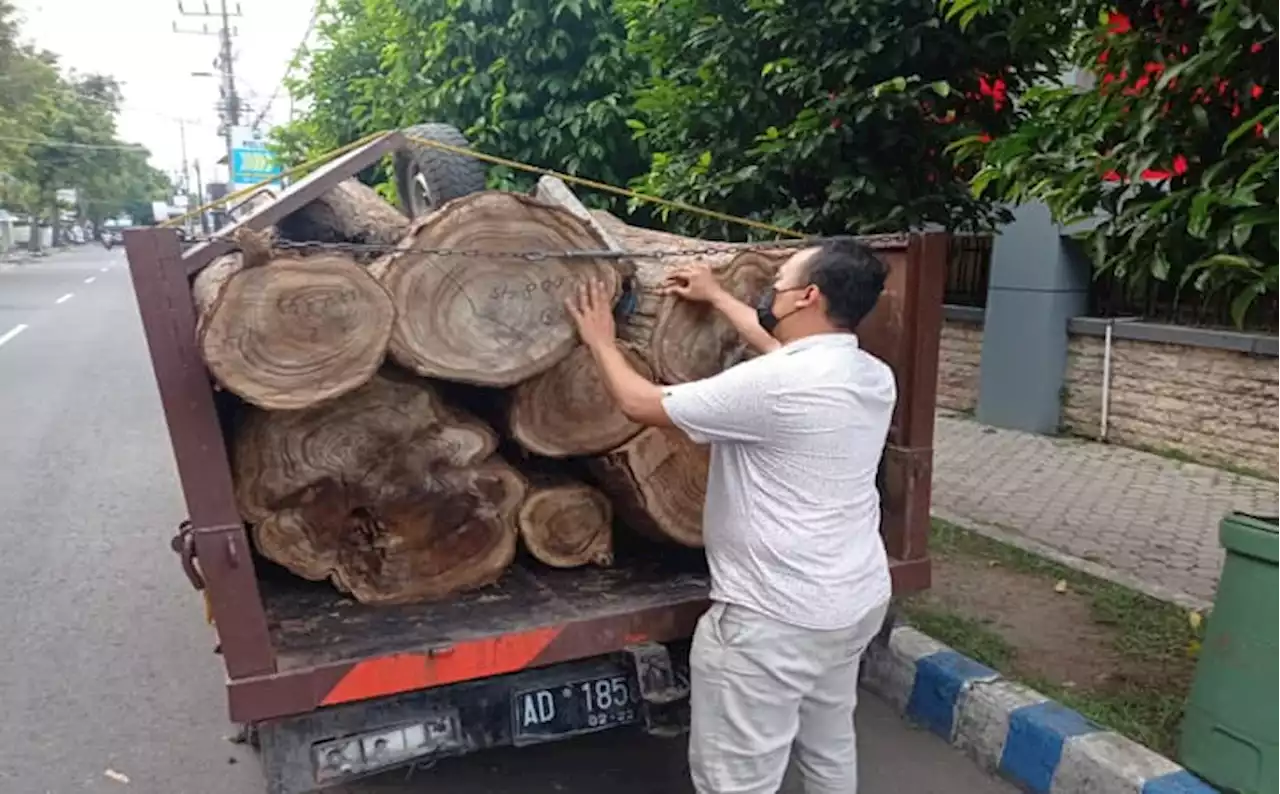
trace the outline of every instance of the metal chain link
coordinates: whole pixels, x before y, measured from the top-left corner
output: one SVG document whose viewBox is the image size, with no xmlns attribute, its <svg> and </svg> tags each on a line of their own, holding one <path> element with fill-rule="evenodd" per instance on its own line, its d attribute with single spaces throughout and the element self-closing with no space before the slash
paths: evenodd
<svg viewBox="0 0 1280 794">
<path fill-rule="evenodd" d="M 827 237 L 804 240 L 768 241 L 748 243 L 719 243 L 687 248 L 615 251 L 604 249 L 498 251 L 457 248 L 404 246 L 397 244 L 303 241 L 275 239 L 270 244 L 274 250 L 331 251 L 346 253 L 403 254 L 420 254 L 443 257 L 480 258 L 513 258 L 536 263 L 550 259 L 661 259 L 757 251 L 797 249 L 813 245 Z M 193 243 L 219 241 L 235 244 L 233 239 L 218 236 L 190 238 Z"/>
</svg>

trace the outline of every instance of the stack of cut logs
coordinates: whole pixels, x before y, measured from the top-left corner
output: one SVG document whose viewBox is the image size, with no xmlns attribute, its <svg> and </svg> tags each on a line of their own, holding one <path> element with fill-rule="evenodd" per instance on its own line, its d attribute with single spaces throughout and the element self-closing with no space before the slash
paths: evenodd
<svg viewBox="0 0 1280 794">
<path fill-rule="evenodd" d="M 660 295 L 667 269 L 701 260 L 739 297 L 752 302 L 770 282 L 782 254 L 726 251 L 692 256 L 645 256 L 645 252 L 707 247 L 707 243 L 626 225 L 606 213 L 588 212 L 559 180 L 543 179 L 534 196 L 488 191 L 456 200 L 412 222 L 362 184 L 348 180 L 265 233 L 239 232 L 237 251 L 212 262 L 192 286 L 198 313 L 198 345 L 216 382 L 246 403 L 230 443 L 239 507 L 261 554 L 309 580 L 328 580 L 363 603 L 389 604 L 434 599 L 495 582 L 514 560 L 519 542 L 541 563 L 557 567 L 612 564 L 615 513 L 623 530 L 686 546 L 698 547 L 708 453 L 674 429 L 641 429 L 616 409 L 564 311 L 563 300 L 582 279 L 602 279 L 619 299 L 629 283 L 629 305 L 618 331 L 635 368 L 666 384 L 713 375 L 742 353 L 734 331 L 709 308 Z M 516 252 L 633 251 L 630 256 L 583 258 L 520 256 Z"/>
</svg>

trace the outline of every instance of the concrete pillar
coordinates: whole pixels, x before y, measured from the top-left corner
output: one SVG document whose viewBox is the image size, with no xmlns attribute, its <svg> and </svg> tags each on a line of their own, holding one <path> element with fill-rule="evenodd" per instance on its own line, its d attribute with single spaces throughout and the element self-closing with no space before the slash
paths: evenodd
<svg viewBox="0 0 1280 794">
<path fill-rule="evenodd" d="M 1067 325 L 1070 318 L 1086 314 L 1090 268 L 1074 242 L 1064 238 L 1064 229 L 1053 221 L 1046 206 L 1036 203 L 1014 209 L 1015 221 L 1002 229 L 994 241 L 982 345 L 977 420 L 993 426 L 1045 434 L 1058 432 L 1068 342 Z"/>
</svg>

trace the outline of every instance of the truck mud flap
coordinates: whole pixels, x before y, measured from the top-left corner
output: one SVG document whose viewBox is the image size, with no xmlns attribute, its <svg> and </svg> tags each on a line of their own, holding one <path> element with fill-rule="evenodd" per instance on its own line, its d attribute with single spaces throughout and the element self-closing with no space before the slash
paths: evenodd
<svg viewBox="0 0 1280 794">
<path fill-rule="evenodd" d="M 658 643 L 646 643 L 627 647 L 624 651 L 632 665 L 639 692 L 642 723 L 646 732 L 656 736 L 668 738 L 680 735 L 688 730 L 690 681 L 687 654 L 680 657 L 681 664 L 675 663 L 667 647 Z"/>
</svg>

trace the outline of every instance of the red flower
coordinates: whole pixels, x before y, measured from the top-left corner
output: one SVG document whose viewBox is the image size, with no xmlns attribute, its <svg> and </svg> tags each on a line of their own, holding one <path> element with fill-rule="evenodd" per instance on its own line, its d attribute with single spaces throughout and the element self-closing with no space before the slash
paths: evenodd
<svg viewBox="0 0 1280 794">
<path fill-rule="evenodd" d="M 1261 97 L 1264 92 L 1263 87 L 1257 84 L 1253 84 L 1251 88 L 1250 93 L 1252 98 L 1256 99 Z"/>
<path fill-rule="evenodd" d="M 1188 163 L 1186 159 L 1183 155 L 1176 155 L 1173 161 L 1173 170 L 1175 174 L 1181 175 L 1187 172 L 1188 168 Z"/>
<path fill-rule="evenodd" d="M 1250 48 L 1250 52 L 1253 54 L 1256 54 L 1262 51 L 1263 47 L 1262 43 L 1253 43 Z"/>
<path fill-rule="evenodd" d="M 834 118 L 830 123 L 830 128 L 834 130 L 835 129 L 839 129 L 842 125 L 842 120 L 838 118 Z"/>
<path fill-rule="evenodd" d="M 1130 32 L 1132 28 L 1130 20 L 1128 16 L 1119 12 L 1110 12 L 1108 15 L 1108 32 L 1111 34 L 1122 34 Z"/>
</svg>

